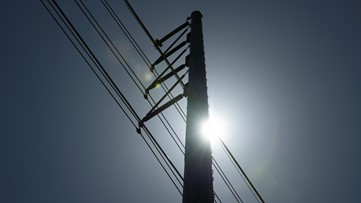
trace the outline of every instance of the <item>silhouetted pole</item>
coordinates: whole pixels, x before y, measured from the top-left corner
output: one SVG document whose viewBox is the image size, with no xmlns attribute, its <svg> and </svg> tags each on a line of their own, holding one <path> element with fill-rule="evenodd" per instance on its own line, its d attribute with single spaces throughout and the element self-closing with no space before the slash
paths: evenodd
<svg viewBox="0 0 361 203">
<path fill-rule="evenodd" d="M 188 96 L 186 133 L 185 156 L 184 181 L 183 196 L 183 203 L 213 203 L 214 196 L 213 191 L 212 161 L 210 141 L 202 137 L 200 130 L 201 123 L 209 117 L 208 108 L 208 101 L 206 79 L 205 63 L 203 39 L 202 28 L 202 14 L 198 11 L 194 11 L 191 16 L 191 33 L 189 67 Z"/>
</svg>

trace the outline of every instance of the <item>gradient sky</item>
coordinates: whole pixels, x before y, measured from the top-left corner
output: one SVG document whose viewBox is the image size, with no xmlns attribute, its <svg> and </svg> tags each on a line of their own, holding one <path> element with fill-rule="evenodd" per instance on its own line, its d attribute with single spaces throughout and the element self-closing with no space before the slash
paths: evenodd
<svg viewBox="0 0 361 203">
<path fill-rule="evenodd" d="M 203 25 L 209 96 L 210 112 L 226 119 L 228 128 L 224 140 L 254 184 L 265 201 L 270 203 L 337 202 L 361 202 L 361 159 L 361 106 L 361 22 L 360 3 L 356 1 L 230 1 L 156 1 L 141 1 L 131 2 L 149 30 L 155 38 L 160 38 L 179 25 L 196 9 L 203 13 Z M 181 202 L 181 197 L 135 130 L 44 8 L 39 1 L 8 2 L 0 3 L 1 40 L 0 107 L 0 152 L 1 162 L 0 185 L 0 202 L 68 202 Z M 145 82 L 146 68 L 138 59 L 135 52 L 97 1 L 85 1 L 107 29 L 121 50 Z M 109 65 L 115 80 L 142 116 L 151 108 L 145 104 L 142 96 L 122 72 L 116 69 L 117 65 L 102 45 L 94 45 L 97 49 L 97 55 Z M 121 1 L 109 1 L 151 59 L 155 60 L 158 56 L 152 45 Z M 79 28 L 86 40 L 95 41 L 98 37 L 85 22 L 77 5 L 70 1 L 61 4 L 64 10 Z M 148 125 L 179 169 L 183 171 L 183 160 L 157 122 L 152 120 Z M 214 155 L 224 166 L 237 189 L 243 192 L 242 179 L 234 173 L 221 150 L 215 146 Z M 184 123 L 176 115 L 173 108 L 166 112 L 180 136 L 184 140 Z M 222 182 L 215 176 L 215 187 L 223 202 L 234 202 L 230 193 L 225 190 Z M 256 202 L 251 199 L 244 202 Z"/>
</svg>

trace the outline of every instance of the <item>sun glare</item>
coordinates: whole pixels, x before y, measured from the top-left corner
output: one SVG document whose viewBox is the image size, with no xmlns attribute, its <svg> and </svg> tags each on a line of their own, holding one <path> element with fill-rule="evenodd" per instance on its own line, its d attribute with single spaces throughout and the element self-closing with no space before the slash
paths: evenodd
<svg viewBox="0 0 361 203">
<path fill-rule="evenodd" d="M 210 119 L 203 121 L 201 125 L 201 133 L 203 137 L 207 140 L 214 141 L 218 138 L 224 136 L 226 129 L 224 122 L 220 119 L 216 118 L 210 118 Z"/>
</svg>

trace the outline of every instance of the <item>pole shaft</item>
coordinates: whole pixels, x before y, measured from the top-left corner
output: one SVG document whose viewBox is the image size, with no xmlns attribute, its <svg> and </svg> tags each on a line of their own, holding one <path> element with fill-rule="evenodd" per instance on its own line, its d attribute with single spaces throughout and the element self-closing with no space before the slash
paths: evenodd
<svg viewBox="0 0 361 203">
<path fill-rule="evenodd" d="M 202 28 L 202 14 L 198 11 L 194 11 L 191 16 L 191 31 L 190 52 L 189 71 L 188 92 L 187 115 L 186 133 L 185 156 L 184 181 L 183 196 L 183 203 L 212 203 L 214 198 L 213 193 L 212 161 L 210 141 L 205 139 L 201 135 L 200 129 L 201 123 L 209 117 L 208 108 L 208 101 L 206 79 L 205 63 L 203 39 Z"/>
</svg>

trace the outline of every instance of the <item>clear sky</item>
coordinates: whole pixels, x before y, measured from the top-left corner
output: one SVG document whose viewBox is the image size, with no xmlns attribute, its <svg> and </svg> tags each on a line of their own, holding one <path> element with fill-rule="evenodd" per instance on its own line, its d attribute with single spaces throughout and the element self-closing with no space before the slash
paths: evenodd
<svg viewBox="0 0 361 203">
<path fill-rule="evenodd" d="M 360 159 L 361 127 L 361 22 L 360 3 L 356 1 L 240 1 L 131 1 L 140 17 L 155 38 L 160 38 L 185 21 L 194 9 L 203 12 L 203 25 L 210 108 L 211 114 L 224 118 L 228 127 L 224 140 L 266 202 L 282 203 L 325 202 L 361 202 L 361 163 Z M 0 188 L 0 202 L 146 202 L 181 202 L 181 197 L 123 113 L 83 60 L 39 1 L 3 1 L 0 5 L 1 44 L 0 77 L 1 98 L 0 103 L 0 155 L 1 159 Z M 115 80 L 140 115 L 145 115 L 150 108 L 132 82 L 124 73 L 86 21 L 76 4 L 71 1 L 63 1 L 60 5 L 88 42 L 92 44 L 98 57 L 106 64 Z M 123 35 L 98 1 L 84 1 L 106 29 L 113 40 L 145 84 L 151 84 L 146 76 L 149 72 Z M 109 1 L 151 60 L 155 60 L 158 56 L 150 41 L 121 1 Z M 183 157 L 155 118 L 147 124 L 179 169 L 183 172 Z M 242 179 L 234 173 L 221 150 L 215 145 L 214 155 L 223 165 L 234 185 L 249 202 L 254 202 L 244 191 Z M 165 113 L 180 136 L 184 140 L 184 123 L 172 107 Z M 236 202 L 216 175 L 214 188 L 224 202 Z M 185 101 L 180 104 L 185 110 Z"/>
</svg>

